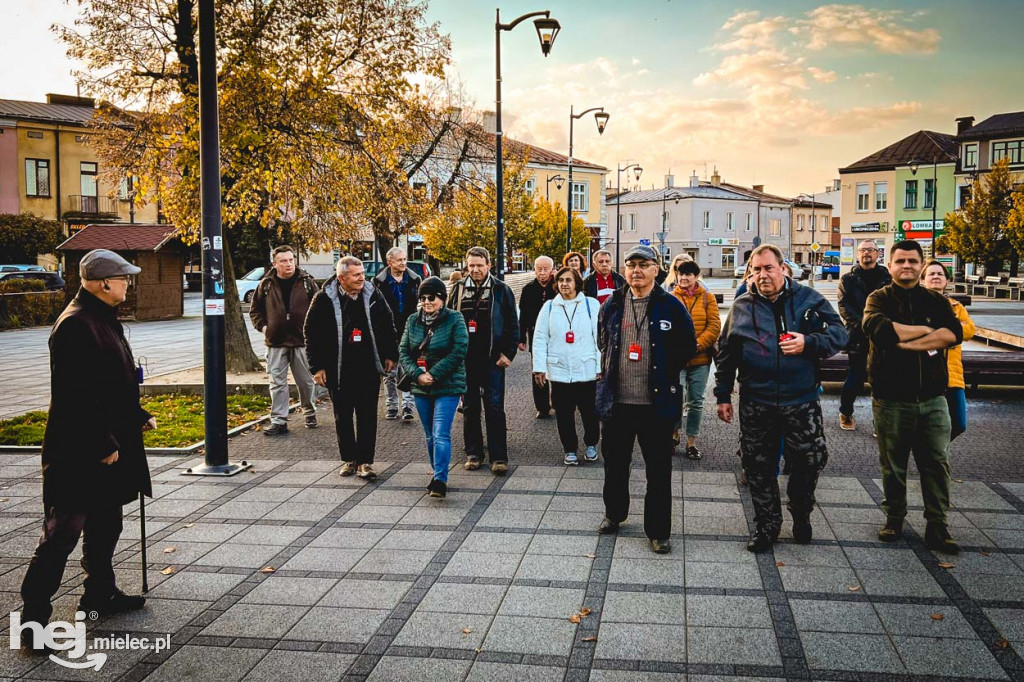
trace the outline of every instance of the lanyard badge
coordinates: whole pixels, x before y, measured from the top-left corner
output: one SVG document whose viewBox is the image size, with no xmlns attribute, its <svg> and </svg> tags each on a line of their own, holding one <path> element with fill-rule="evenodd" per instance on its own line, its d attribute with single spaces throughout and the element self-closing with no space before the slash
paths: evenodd
<svg viewBox="0 0 1024 682">
<path fill-rule="evenodd" d="M 362 331 L 358 328 L 353 328 L 350 338 L 351 343 L 360 343 L 362 340 Z"/>
<path fill-rule="evenodd" d="M 418 367 L 425 369 L 427 368 L 427 362 L 425 357 L 422 356 L 417 359 L 416 363 Z"/>
<path fill-rule="evenodd" d="M 472 334 L 476 333 L 477 329 L 477 322 L 474 320 L 470 320 L 468 323 L 468 333 Z"/>
<path fill-rule="evenodd" d="M 628 360 L 638 362 L 642 359 L 642 347 L 638 343 L 634 343 L 629 346 L 628 351 Z"/>
<path fill-rule="evenodd" d="M 570 330 L 566 332 L 565 336 L 565 340 L 567 344 L 573 344 L 575 339 L 573 330 Z"/>
</svg>

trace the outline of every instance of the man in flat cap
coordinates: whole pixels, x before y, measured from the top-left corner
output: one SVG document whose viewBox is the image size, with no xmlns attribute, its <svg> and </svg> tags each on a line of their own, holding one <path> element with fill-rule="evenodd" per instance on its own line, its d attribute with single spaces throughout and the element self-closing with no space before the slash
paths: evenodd
<svg viewBox="0 0 1024 682">
<path fill-rule="evenodd" d="M 603 492 L 605 516 L 599 528 L 601 534 L 615 533 L 628 516 L 630 467 L 634 443 L 639 442 L 646 469 L 646 492 L 644 506 L 644 530 L 654 553 L 670 552 L 671 512 L 671 460 L 674 447 L 672 436 L 682 411 L 681 371 L 696 351 L 696 339 L 692 320 L 684 305 L 656 283 L 659 256 L 650 246 L 638 245 L 625 254 L 626 287 L 615 290 L 601 307 L 598 324 L 598 342 L 601 350 L 602 366 L 597 385 L 596 406 L 601 419 L 605 477 Z"/>
<path fill-rule="evenodd" d="M 132 277 L 141 270 L 113 252 L 101 249 L 88 252 L 80 263 L 81 289 L 56 321 L 50 336 L 51 400 L 42 451 L 44 522 L 42 534 L 21 586 L 23 600 L 21 642 L 22 648 L 45 654 L 45 648 L 27 623 L 46 625 L 52 612 L 50 601 L 61 585 L 67 559 L 84 531 L 82 564 L 87 574 L 78 610 L 103 615 L 143 608 L 145 597 L 126 595 L 116 587 L 112 559 L 122 528 L 122 507 L 142 494 L 153 495 L 141 432 L 156 428 L 156 420 L 140 406 L 138 368 L 115 311 L 125 299 Z"/>
</svg>

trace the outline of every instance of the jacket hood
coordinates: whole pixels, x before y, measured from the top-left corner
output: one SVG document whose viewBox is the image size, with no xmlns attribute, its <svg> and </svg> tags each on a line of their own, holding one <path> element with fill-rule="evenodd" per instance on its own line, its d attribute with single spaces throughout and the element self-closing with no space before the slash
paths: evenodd
<svg viewBox="0 0 1024 682">
<path fill-rule="evenodd" d="M 343 294 L 339 281 L 335 278 L 331 278 L 324 283 L 324 291 L 333 302 L 337 302 Z M 371 281 L 367 279 L 364 282 L 360 297 L 367 305 L 375 289 Z"/>
</svg>

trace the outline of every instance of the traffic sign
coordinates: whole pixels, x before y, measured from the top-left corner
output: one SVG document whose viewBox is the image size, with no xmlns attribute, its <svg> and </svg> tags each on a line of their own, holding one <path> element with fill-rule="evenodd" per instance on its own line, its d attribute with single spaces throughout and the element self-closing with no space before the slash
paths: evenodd
<svg viewBox="0 0 1024 682">
<path fill-rule="evenodd" d="M 651 239 L 641 238 L 639 241 L 640 245 L 649 246 L 651 245 Z"/>
<path fill-rule="evenodd" d="M 810 247 L 813 252 L 817 252 L 821 249 L 821 245 L 817 242 L 815 242 L 810 245 Z"/>
<path fill-rule="evenodd" d="M 761 245 L 762 241 L 760 237 L 759 236 L 755 236 L 752 241 L 752 244 L 755 248 Z"/>
<path fill-rule="evenodd" d="M 655 235 L 659 241 L 664 242 L 668 235 L 668 232 L 662 231 L 663 232 L 659 232 L 655 233 Z"/>
</svg>

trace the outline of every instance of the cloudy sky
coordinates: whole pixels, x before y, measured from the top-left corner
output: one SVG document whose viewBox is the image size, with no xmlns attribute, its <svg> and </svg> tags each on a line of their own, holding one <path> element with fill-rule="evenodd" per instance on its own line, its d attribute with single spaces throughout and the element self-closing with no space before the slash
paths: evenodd
<svg viewBox="0 0 1024 682">
<path fill-rule="evenodd" d="M 1024 50 L 1019 31 L 1024 22 L 1024 3 L 1019 0 L 883 0 L 861 4 L 827 4 L 789 0 L 549 0 L 507 0 L 501 4 L 504 22 L 529 11 L 549 8 L 563 26 L 550 57 L 543 59 L 530 21 L 502 35 L 504 119 L 507 134 L 564 153 L 568 150 L 568 110 L 602 106 L 612 115 L 607 131 L 599 138 L 592 120 L 577 121 L 575 156 L 614 168 L 617 162 L 636 161 L 644 166 L 643 186 L 661 185 L 670 168 L 680 185 L 694 169 L 702 176 L 717 167 L 727 182 L 765 184 L 768 191 L 789 194 L 822 190 L 838 174 L 835 170 L 919 129 L 953 132 L 956 116 L 973 115 L 979 120 L 992 114 L 1024 109 L 1020 73 Z M 8 33 L 0 47 L 0 98 L 42 100 L 46 92 L 75 92 L 63 50 L 48 29 L 51 22 L 72 22 L 76 5 L 59 0 L 5 1 Z M 429 14 L 452 38 L 454 70 L 479 108 L 494 108 L 494 3 L 477 0 L 431 0 Z"/>
</svg>

